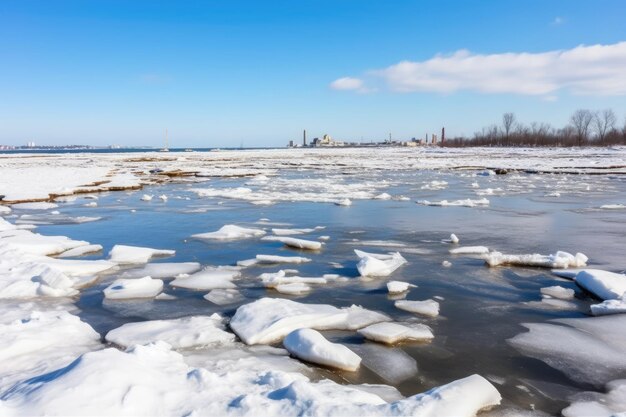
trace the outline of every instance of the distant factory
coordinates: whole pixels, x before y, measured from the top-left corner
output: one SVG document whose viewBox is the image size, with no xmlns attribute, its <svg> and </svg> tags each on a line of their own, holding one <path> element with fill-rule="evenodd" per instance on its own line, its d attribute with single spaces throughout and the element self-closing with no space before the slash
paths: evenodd
<svg viewBox="0 0 626 417">
<path fill-rule="evenodd" d="M 382 141 L 372 141 L 368 142 L 360 141 L 342 141 L 333 139 L 329 134 L 324 134 L 321 138 L 316 137 L 311 141 L 307 143 L 307 131 L 303 130 L 302 142 L 290 140 L 288 144 L 288 148 L 297 148 L 306 147 L 310 148 L 325 147 L 359 147 L 382 146 L 412 147 L 425 146 L 443 146 L 445 142 L 445 128 L 442 128 L 440 137 L 436 134 L 426 134 L 422 140 L 414 137 L 409 140 L 393 140 L 390 132 L 389 138 Z"/>
</svg>

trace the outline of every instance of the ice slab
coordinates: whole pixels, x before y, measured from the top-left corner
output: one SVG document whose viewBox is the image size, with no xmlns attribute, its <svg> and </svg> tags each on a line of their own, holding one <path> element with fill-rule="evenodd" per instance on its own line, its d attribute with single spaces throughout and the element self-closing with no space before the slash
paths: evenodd
<svg viewBox="0 0 626 417">
<path fill-rule="evenodd" d="M 484 255 L 485 262 L 492 267 L 502 265 L 526 266 L 552 268 L 568 268 L 572 267 L 577 268 L 585 266 L 588 259 L 584 254 L 580 253 L 573 255 L 567 252 L 559 251 L 554 255 L 526 254 L 519 255 L 517 254 L 505 254 L 495 251 L 488 254 Z"/>
<path fill-rule="evenodd" d="M 387 286 L 388 292 L 391 294 L 395 294 L 402 293 L 407 291 L 412 287 L 416 287 L 416 285 L 405 282 L 399 281 L 389 281 L 386 286 Z"/>
<path fill-rule="evenodd" d="M 315 330 L 307 328 L 302 328 L 291 332 L 283 339 L 283 345 L 293 356 L 312 363 L 348 371 L 356 371 L 360 366 L 361 358 L 346 346 L 328 341 L 322 334 Z"/>
<path fill-rule="evenodd" d="M 290 263 L 297 264 L 311 262 L 310 258 L 295 256 L 286 256 L 268 255 L 260 254 L 256 256 L 257 263 L 267 264 L 282 263 Z"/>
<path fill-rule="evenodd" d="M 58 255 L 59 258 L 65 258 L 78 257 L 98 252 L 103 249 L 102 245 L 95 244 L 93 245 L 88 245 L 80 246 L 76 248 L 68 250 Z"/>
<path fill-rule="evenodd" d="M 389 255 L 373 254 L 357 250 L 355 252 L 360 259 L 357 265 L 357 268 L 361 276 L 372 276 L 374 277 L 387 276 L 391 275 L 394 271 L 407 262 L 405 258 L 398 252 L 393 253 Z"/>
<path fill-rule="evenodd" d="M 232 343 L 235 339 L 235 335 L 225 330 L 223 318 L 216 313 L 211 316 L 194 316 L 168 320 L 156 320 L 132 323 L 128 323 L 107 333 L 106 340 L 120 346 L 127 347 L 138 344 L 142 345 L 159 341 L 168 343 L 171 347 L 176 349 L 197 347 L 220 343 Z"/>
<path fill-rule="evenodd" d="M 594 316 L 614 314 L 621 314 L 626 313 L 626 296 L 619 299 L 614 299 L 606 300 L 601 303 L 592 305 L 590 306 L 591 312 Z"/>
<path fill-rule="evenodd" d="M 170 282 L 170 286 L 198 290 L 229 289 L 236 288 L 236 285 L 231 281 L 236 277 L 240 276 L 240 272 L 235 270 L 222 269 L 216 268 L 210 268 L 195 273 L 189 276 L 180 277 Z"/>
<path fill-rule="evenodd" d="M 260 240 L 269 241 L 280 242 L 287 246 L 299 249 L 314 250 L 318 250 L 322 248 L 322 243 L 317 241 L 313 241 L 289 237 L 277 236 L 266 236 Z"/>
<path fill-rule="evenodd" d="M 146 277 L 134 279 L 120 279 L 116 280 L 109 286 L 103 290 L 105 298 L 114 300 L 140 298 L 152 298 L 159 294 L 163 288 L 163 281 L 158 279 L 154 279 L 147 275 Z"/>
<path fill-rule="evenodd" d="M 451 254 L 464 254 L 462 255 L 471 254 L 480 255 L 489 253 L 489 248 L 488 248 L 484 246 L 464 246 L 466 247 L 461 247 L 450 249 L 449 252 Z"/>
<path fill-rule="evenodd" d="M 311 291 L 311 287 L 301 282 L 295 282 L 291 283 L 281 284 L 271 287 L 280 293 L 291 295 L 297 295 L 304 294 Z"/>
<path fill-rule="evenodd" d="M 146 263 L 154 257 L 171 256 L 175 255 L 175 250 L 165 250 L 123 245 L 115 245 L 112 249 L 109 254 L 111 261 L 121 264 L 129 264 Z"/>
<path fill-rule="evenodd" d="M 581 287 L 603 300 L 620 299 L 623 297 L 626 292 L 626 275 L 602 270 L 592 269 L 586 269 L 579 272 L 575 277 L 575 282 Z"/>
<path fill-rule="evenodd" d="M 431 317 L 435 317 L 439 315 L 439 304 L 437 301 L 430 299 L 421 301 L 401 300 L 397 300 L 394 304 L 396 308 L 407 311 Z"/>
<path fill-rule="evenodd" d="M 235 225 L 225 225 L 217 231 L 192 235 L 192 238 L 211 240 L 231 240 L 244 239 L 262 236 L 266 234 L 264 230 L 256 228 L 246 228 Z"/>
<path fill-rule="evenodd" d="M 571 405 L 561 411 L 563 417 L 616 417 L 623 416 L 626 409 L 626 378 L 609 382 L 606 386 L 606 394 L 591 392 L 586 392 L 574 395 L 571 400 L 573 400 Z"/>
<path fill-rule="evenodd" d="M 304 284 L 323 285 L 327 283 L 327 279 L 322 277 L 311 277 L 289 276 L 286 275 L 286 271 L 281 270 L 275 273 L 267 273 L 261 274 L 259 278 L 261 279 L 265 287 L 272 288 L 276 287 L 280 285 L 293 284 Z"/>
<path fill-rule="evenodd" d="M 549 296 L 557 299 L 566 300 L 573 299 L 575 294 L 574 290 L 572 289 L 565 288 L 561 286 L 552 286 L 550 287 L 545 287 L 540 289 L 541 294 Z"/>
<path fill-rule="evenodd" d="M 215 304 L 220 305 L 226 305 L 236 303 L 244 300 L 244 296 L 236 289 L 214 289 L 204 296 L 205 299 Z"/>
<path fill-rule="evenodd" d="M 450 201 L 446 200 L 437 201 L 421 200 L 416 203 L 429 206 L 436 206 L 445 207 L 452 206 L 465 207 L 469 207 L 488 206 L 490 203 L 489 199 L 483 198 L 481 199 L 463 199 Z"/>
<path fill-rule="evenodd" d="M 126 271 L 122 274 L 122 278 L 136 278 L 149 275 L 154 278 L 169 278 L 192 274 L 200 270 L 202 266 L 196 262 L 182 262 L 178 263 L 172 262 L 159 262 L 157 263 L 149 263 L 139 268 Z"/>
<path fill-rule="evenodd" d="M 31 202 L 27 203 L 23 203 L 13 204 L 12 208 L 16 209 L 29 210 L 47 210 L 57 208 L 58 204 L 47 202 Z"/>
<path fill-rule="evenodd" d="M 411 327 L 397 323 L 389 322 L 383 322 L 374 324 L 358 330 L 358 333 L 365 337 L 366 339 L 389 344 L 393 344 L 407 340 L 412 341 L 423 341 L 430 340 L 434 338 L 432 331 L 428 326 L 421 324 L 412 325 Z"/>
<path fill-rule="evenodd" d="M 356 306 L 340 309 L 331 305 L 321 304 L 305 304 L 283 299 L 262 298 L 238 308 L 230 323 L 231 327 L 240 338 L 247 344 L 269 344 L 280 340 L 289 333 L 294 330 L 305 327 L 319 330 L 332 329 L 347 329 L 354 330 L 378 322 L 391 320 L 388 316 Z"/>
<path fill-rule="evenodd" d="M 272 233 L 277 236 L 284 236 L 297 235 L 311 233 L 319 229 L 317 228 L 294 228 L 290 229 L 282 228 L 272 228 Z"/>
</svg>

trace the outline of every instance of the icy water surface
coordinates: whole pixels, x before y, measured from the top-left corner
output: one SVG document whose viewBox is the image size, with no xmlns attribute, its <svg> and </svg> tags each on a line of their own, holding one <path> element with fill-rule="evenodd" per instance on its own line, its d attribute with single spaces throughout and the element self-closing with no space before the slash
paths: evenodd
<svg viewBox="0 0 626 417">
<path fill-rule="evenodd" d="M 488 267 L 478 258 L 449 255 L 450 244 L 441 241 L 457 233 L 463 246 L 482 245 L 507 253 L 554 253 L 558 250 L 586 253 L 591 267 L 619 271 L 625 267 L 626 209 L 600 209 L 601 205 L 626 203 L 626 182 L 623 177 L 512 174 L 493 177 L 478 171 L 377 173 L 324 177 L 304 172 L 290 172 L 256 185 L 247 178 L 221 179 L 150 187 L 136 192 L 100 195 L 95 208 L 83 206 L 92 201 L 79 197 L 75 202 L 60 204 L 60 215 L 102 217 L 99 221 L 77 224 L 40 225 L 39 233 L 64 235 L 104 245 L 104 252 L 87 258 L 103 258 L 115 243 L 176 250 L 176 256 L 156 262 L 198 262 L 204 265 L 231 265 L 259 254 L 306 256 L 314 260 L 308 264 L 255 266 L 244 269 L 236 283 L 246 300 L 222 307 L 202 299 L 205 293 L 166 286 L 165 292 L 176 296 L 176 300 L 126 301 L 103 301 L 102 289 L 125 271 L 102 277 L 98 284 L 83 291 L 77 303 L 82 312 L 80 316 L 102 334 L 124 323 L 218 312 L 231 317 L 238 305 L 264 296 L 289 298 L 306 303 L 323 303 L 338 306 L 358 305 L 383 312 L 400 322 L 422 322 L 433 328 L 434 341 L 388 347 L 367 341 L 353 332 L 330 331 L 324 333 L 330 340 L 343 342 L 364 358 L 360 372 L 352 373 L 313 368 L 318 375 L 349 383 L 381 383 L 393 385 L 408 396 L 477 372 L 490 380 L 499 389 L 506 405 L 558 414 L 567 405 L 566 396 L 579 391 L 602 388 L 572 379 L 541 361 L 522 355 L 506 341 L 527 330 L 520 323 L 545 322 L 549 319 L 587 317 L 588 305 L 597 302 L 570 281 L 562 280 L 542 268 Z M 375 190 L 375 194 L 388 193 L 392 199 L 353 199 L 353 206 L 343 207 L 329 203 L 305 201 L 283 201 L 276 195 L 271 205 L 254 205 L 242 198 L 202 197 L 192 190 L 205 188 L 229 190 L 244 186 L 264 193 L 259 200 L 288 189 L 296 195 L 330 193 L 323 183 L 357 184 L 358 191 Z M 191 239 L 190 235 L 217 230 L 225 224 L 270 228 L 301 228 L 326 227 L 298 237 L 314 240 L 329 235 L 322 250 L 315 252 L 287 249 L 279 243 L 253 239 L 209 242 Z M 257 277 L 262 272 L 275 272 L 282 268 L 296 268 L 301 276 L 341 275 L 350 278 L 342 282 L 332 282 L 304 296 L 286 296 L 264 288 Z M 400 251 L 409 262 L 387 278 L 359 279 L 353 249 L 377 252 Z M 385 284 L 392 279 L 416 284 L 405 298 L 415 300 L 437 297 L 441 307 L 440 316 L 431 320 L 395 308 Z M 541 305 L 540 288 L 557 285 L 577 290 L 573 307 L 559 309 Z M 415 203 L 424 200 L 432 201 L 489 198 L 488 207 L 438 207 Z M 144 193 L 156 196 L 149 203 L 139 200 Z M 163 194 L 169 196 L 165 203 L 156 197 Z M 444 259 L 452 263 L 450 267 L 441 266 Z M 331 196 L 336 200 L 342 189 Z M 15 209 L 17 215 L 28 213 Z"/>
</svg>

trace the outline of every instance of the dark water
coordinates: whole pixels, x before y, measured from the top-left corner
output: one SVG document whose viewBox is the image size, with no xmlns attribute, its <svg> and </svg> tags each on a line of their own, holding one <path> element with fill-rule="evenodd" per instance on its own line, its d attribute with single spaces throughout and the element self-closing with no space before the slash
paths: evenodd
<svg viewBox="0 0 626 417">
<path fill-rule="evenodd" d="M 237 261 L 252 258 L 257 254 L 300 255 L 312 258 L 314 262 L 282 268 L 297 268 L 302 276 L 317 276 L 328 273 L 346 275 L 349 281 L 332 283 L 299 297 L 285 296 L 260 286 L 259 273 L 279 271 L 281 265 L 245 268 L 237 283 L 248 302 L 264 296 L 289 298 L 306 303 L 325 303 L 343 307 L 355 304 L 385 313 L 400 322 L 422 322 L 432 327 L 435 338 L 431 343 L 402 345 L 391 348 L 368 342 L 352 332 L 324 332 L 328 338 L 348 344 L 363 356 L 372 355 L 372 371 L 366 367 L 353 374 L 319 369 L 320 375 L 349 383 L 392 383 L 405 395 L 411 395 L 477 372 L 493 381 L 505 399 L 504 404 L 556 414 L 567 405 L 564 393 L 592 389 L 591 385 L 576 382 L 540 361 L 521 355 L 505 341 L 526 330 L 519 323 L 545 321 L 554 318 L 586 316 L 587 306 L 596 301 L 568 281 L 560 280 L 543 268 L 487 268 L 480 259 L 449 255 L 450 245 L 441 241 L 456 232 L 463 245 L 483 245 L 507 253 L 553 253 L 559 250 L 585 253 L 590 259 L 589 266 L 612 270 L 624 269 L 624 238 L 626 234 L 626 210 L 597 210 L 603 204 L 624 202 L 626 183 L 621 177 L 550 176 L 476 177 L 470 173 L 423 172 L 410 173 L 370 174 L 368 180 L 388 180 L 391 184 L 386 193 L 411 197 L 409 201 L 354 200 L 352 207 L 306 202 L 282 202 L 269 206 L 257 206 L 238 200 L 198 198 L 190 189 L 204 184 L 169 184 L 132 193 L 112 193 L 101 196 L 95 209 L 81 206 L 91 200 L 78 199 L 75 203 L 61 204 L 58 210 L 67 215 L 103 216 L 103 220 L 77 225 L 39 226 L 40 233 L 65 235 L 103 245 L 105 255 L 115 243 L 177 250 L 176 256 L 158 262 L 197 261 L 204 265 L 234 265 Z M 77 301 L 82 318 L 102 334 L 126 322 L 220 312 L 231 317 L 238 304 L 221 307 L 202 299 L 204 293 L 166 287 L 166 292 L 179 297 L 171 301 L 145 301 L 103 302 L 102 290 L 117 276 L 104 276 L 96 286 L 85 290 Z M 227 223 L 263 227 L 254 223 L 263 218 L 300 228 L 323 226 L 327 228 L 300 237 L 314 239 L 322 235 L 331 236 L 321 252 L 288 250 L 279 243 L 252 239 L 227 242 L 204 242 L 191 239 L 189 235 L 216 230 Z M 355 248 L 373 252 L 401 251 L 409 263 L 387 278 L 365 280 L 357 277 Z M 384 284 L 390 279 L 405 281 L 418 285 L 408 293 L 407 299 L 419 300 L 442 296 L 440 317 L 429 320 L 395 308 Z M 580 310 L 556 310 L 526 303 L 541 300 L 540 288 L 555 285 L 576 289 Z M 501 188 L 506 196 L 486 196 L 492 203 L 485 208 L 419 206 L 415 201 L 466 198 L 479 198 L 470 184 L 475 180 L 483 188 Z M 359 241 L 399 241 L 415 253 L 398 248 L 361 245 Z M 237 187 L 246 182 L 241 179 L 210 180 L 210 187 Z M 421 190 L 422 184 L 435 179 L 449 182 L 446 190 Z M 418 373 L 401 382 L 403 367 L 415 360 Z M 168 195 L 169 201 L 139 201 L 142 194 Z M 310 173 L 283 173 L 286 178 L 308 177 Z M 441 261 L 449 260 L 453 266 L 444 268 Z M 561 197 L 546 196 L 557 189 Z M 347 181 L 363 180 L 357 176 Z"/>
</svg>

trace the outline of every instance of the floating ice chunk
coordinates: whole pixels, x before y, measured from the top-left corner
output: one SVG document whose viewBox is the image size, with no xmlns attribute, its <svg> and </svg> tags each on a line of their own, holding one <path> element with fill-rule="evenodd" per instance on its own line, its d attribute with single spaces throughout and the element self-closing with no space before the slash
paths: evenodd
<svg viewBox="0 0 626 417">
<path fill-rule="evenodd" d="M 290 237 L 274 236 L 267 236 L 260 239 L 266 241 L 273 241 L 282 243 L 287 246 L 300 249 L 313 250 L 319 250 L 322 246 L 321 242 L 307 240 L 294 238 Z"/>
<path fill-rule="evenodd" d="M 538 359 L 563 372 L 575 381 L 600 385 L 623 376 L 626 371 L 626 335 L 623 331 L 626 325 L 626 315 L 619 314 L 607 316 L 586 318 L 552 320 L 547 323 L 526 323 L 522 325 L 530 330 L 507 341 L 524 355 Z"/>
<path fill-rule="evenodd" d="M 394 305 L 398 308 L 407 311 L 431 317 L 435 317 L 439 315 L 439 304 L 437 301 L 430 299 L 427 300 L 419 301 L 401 300 L 395 301 Z"/>
<path fill-rule="evenodd" d="M 192 238 L 214 240 L 230 240 L 243 239 L 262 236 L 266 234 L 264 230 L 256 228 L 246 228 L 234 225 L 225 225 L 217 231 L 213 232 L 197 234 L 192 235 Z"/>
<path fill-rule="evenodd" d="M 90 254 L 101 251 L 104 248 L 100 245 L 97 244 L 93 245 L 88 245 L 80 246 L 76 248 L 66 251 L 58 255 L 59 258 L 64 258 L 84 256 L 85 255 Z"/>
<path fill-rule="evenodd" d="M 175 255 L 175 250 L 165 250 L 122 245 L 115 245 L 112 249 L 109 254 L 111 261 L 121 264 L 128 264 L 147 263 L 152 257 L 171 256 Z"/>
<path fill-rule="evenodd" d="M 162 195 L 160 195 L 159 198 L 160 199 L 163 201 L 167 201 L 168 199 L 168 197 L 164 194 Z"/>
<path fill-rule="evenodd" d="M 176 296 L 162 292 L 155 297 L 155 300 L 161 300 L 165 301 L 176 300 L 177 298 Z"/>
<path fill-rule="evenodd" d="M 518 255 L 504 254 L 495 251 L 488 254 L 485 254 L 483 258 L 488 265 L 492 267 L 502 265 L 532 266 L 536 267 L 555 268 L 559 268 L 580 267 L 585 266 L 588 259 L 584 254 L 580 253 L 573 255 L 567 252 L 559 251 L 553 255 L 528 254 Z"/>
<path fill-rule="evenodd" d="M 239 271 L 219 269 L 207 269 L 197 272 L 192 275 L 178 278 L 169 283 L 171 286 L 197 290 L 228 289 L 232 289 L 237 287 L 231 280 L 241 275 Z"/>
<path fill-rule="evenodd" d="M 342 206 L 350 206 L 352 205 L 352 201 L 350 199 L 346 198 L 344 199 L 342 199 L 335 202 L 335 205 Z"/>
<path fill-rule="evenodd" d="M 296 256 L 292 256 L 286 257 L 287 256 L 266 255 L 260 254 L 256 255 L 256 259 L 257 263 L 267 264 L 282 263 L 288 263 L 297 264 L 310 262 L 312 260 L 309 258 Z"/>
<path fill-rule="evenodd" d="M 280 340 L 287 334 L 296 329 L 306 327 L 320 330 L 329 329 L 347 329 L 354 330 L 378 322 L 391 320 L 385 315 L 355 306 L 340 309 L 330 305 L 320 304 L 305 304 L 283 299 L 262 298 L 238 308 L 230 323 L 231 327 L 240 338 L 247 344 L 268 344 Z"/>
<path fill-rule="evenodd" d="M 595 295 L 603 300 L 617 299 L 621 299 L 626 292 L 626 275 L 595 269 L 586 269 L 579 272 L 575 277 L 575 281 L 579 286 Z"/>
<path fill-rule="evenodd" d="M 440 206 L 444 207 L 449 206 L 472 207 L 483 206 L 487 206 L 490 204 L 489 199 L 483 198 L 474 200 L 470 199 L 447 201 L 448 200 L 435 201 L 421 200 L 416 203 L 429 206 Z"/>
<path fill-rule="evenodd" d="M 447 268 L 452 266 L 452 263 L 446 260 L 445 260 L 443 261 L 442 262 L 442 266 Z"/>
<path fill-rule="evenodd" d="M 291 295 L 297 295 L 304 294 L 311 291 L 311 287 L 303 283 L 299 282 L 292 282 L 294 283 L 280 284 L 273 287 L 273 288 L 280 293 Z"/>
<path fill-rule="evenodd" d="M 121 299 L 146 298 L 152 298 L 159 294 L 163 288 L 163 281 L 158 279 L 153 279 L 149 276 L 136 279 L 119 279 L 114 281 L 113 283 L 103 290 L 105 298 L 116 300 Z"/>
<path fill-rule="evenodd" d="M 408 289 L 412 287 L 416 287 L 416 285 L 405 282 L 399 281 L 389 281 L 387 284 L 387 288 L 389 293 L 392 294 L 402 293 L 408 291 Z"/>
<path fill-rule="evenodd" d="M 591 312 L 594 316 L 606 315 L 611 314 L 617 314 L 626 313 L 626 296 L 624 296 L 620 299 L 614 299 L 606 300 L 602 303 L 596 304 L 590 306 Z"/>
<path fill-rule="evenodd" d="M 273 228 L 272 231 L 273 234 L 279 236 L 297 235 L 309 233 L 313 232 L 317 229 L 308 228 L 294 229 L 289 229 Z"/>
<path fill-rule="evenodd" d="M 552 273 L 562 278 L 571 279 L 569 280 L 574 280 L 576 276 L 579 272 L 583 270 L 582 268 L 574 268 L 570 269 L 555 269 L 551 270 Z"/>
<path fill-rule="evenodd" d="M 274 288 L 280 285 L 291 284 L 308 284 L 323 285 L 327 283 L 327 279 L 322 277 L 310 277 L 290 276 L 286 276 L 286 271 L 282 270 L 275 273 L 266 273 L 259 275 L 265 287 Z"/>
<path fill-rule="evenodd" d="M 540 289 L 541 294 L 549 296 L 557 299 L 566 300 L 573 299 L 575 293 L 573 289 L 565 288 L 561 286 L 553 286 L 549 287 L 545 287 Z"/>
<path fill-rule="evenodd" d="M 94 201 L 92 202 L 90 202 L 83 205 L 85 207 L 89 207 L 91 208 L 96 207 L 99 205 Z"/>
<path fill-rule="evenodd" d="M 326 235 L 322 235 L 324 236 L 319 236 L 318 239 L 323 241 L 327 241 L 330 240 L 330 236 Z"/>
<path fill-rule="evenodd" d="M 626 380 L 622 379 L 609 382 L 606 386 L 607 393 L 603 394 L 592 392 L 585 392 L 573 396 L 573 401 L 571 405 L 560 412 L 565 417 L 616 417 L 623 416 L 626 409 Z"/>
<path fill-rule="evenodd" d="M 33 202 L 29 203 L 23 203 L 13 204 L 12 207 L 13 209 L 32 210 L 46 210 L 58 207 L 58 204 L 47 202 Z"/>
<path fill-rule="evenodd" d="M 489 253 L 489 249 L 484 246 L 466 246 L 462 247 L 454 248 L 449 250 L 449 253 L 454 254 L 461 255 L 480 255 Z"/>
<path fill-rule="evenodd" d="M 293 356 L 312 363 L 348 371 L 356 371 L 360 366 L 361 358 L 346 346 L 328 341 L 322 334 L 315 330 L 307 328 L 302 328 L 291 332 L 284 338 L 283 345 Z"/>
<path fill-rule="evenodd" d="M 458 244 L 460 240 L 459 239 L 453 232 L 450 236 L 450 242 L 454 244 Z"/>
<path fill-rule="evenodd" d="M 378 277 L 383 276 L 388 276 L 401 266 L 407 262 L 405 258 L 400 253 L 396 252 L 388 255 L 384 254 L 373 254 L 365 252 L 359 250 L 355 250 L 356 255 L 361 259 L 356 266 L 361 276 L 374 276 Z"/>
<path fill-rule="evenodd" d="M 376 374 L 387 383 L 397 385 L 404 381 L 414 377 L 418 371 L 416 360 L 401 349 L 386 346 L 375 343 L 367 343 L 356 345 L 350 345 L 350 348 L 362 358 L 361 366 L 367 368 Z"/>
<path fill-rule="evenodd" d="M 375 199 L 382 200 L 388 200 L 392 198 L 390 194 L 386 193 L 382 193 L 374 197 Z"/>
<path fill-rule="evenodd" d="M 434 338 L 431 330 L 428 326 L 421 324 L 414 325 L 410 327 L 398 323 L 388 322 L 383 322 L 374 324 L 358 330 L 357 332 L 362 335 L 367 339 L 388 344 L 392 344 L 406 340 L 422 341 L 426 340 L 430 340 Z"/>
<path fill-rule="evenodd" d="M 622 204 L 606 204 L 608 205 L 604 205 L 600 206 L 600 209 L 615 210 L 626 209 L 626 205 Z"/>
<path fill-rule="evenodd" d="M 132 323 L 128 323 L 108 332 L 105 338 L 108 341 L 124 347 L 135 345 L 142 345 L 159 341 L 167 342 L 174 349 L 188 348 L 220 343 L 229 343 L 235 341 L 235 335 L 226 331 L 222 318 L 217 313 L 210 316 L 194 316 L 168 320 L 156 320 Z"/>
<path fill-rule="evenodd" d="M 254 259 L 250 259 L 239 261 L 236 263 L 238 267 L 246 268 L 257 264 L 260 262 L 255 258 Z"/>
<path fill-rule="evenodd" d="M 5 221 L 5 225 L 0 224 L 0 232 L 5 229 L 1 235 L 0 246 L 5 249 L 9 249 L 18 251 L 23 254 L 40 255 L 55 255 L 80 246 L 87 246 L 89 243 L 85 241 L 76 241 L 64 236 L 46 236 L 26 230 L 19 230 L 9 223 Z M 11 229 L 6 225 L 11 225 Z"/>
<path fill-rule="evenodd" d="M 132 269 L 124 272 L 121 277 L 124 278 L 136 278 L 149 275 L 153 278 L 168 278 L 181 276 L 195 273 L 201 269 L 201 265 L 196 262 L 182 262 L 178 263 L 174 262 L 160 262 L 158 263 L 149 263 L 138 269 Z"/>
<path fill-rule="evenodd" d="M 448 184 L 448 182 L 444 181 L 433 180 L 432 182 L 426 183 L 420 187 L 420 189 L 425 190 L 442 190 L 447 188 Z"/>
<path fill-rule="evenodd" d="M 153 199 L 153 195 L 144 194 L 141 198 L 142 201 L 151 201 Z"/>
<path fill-rule="evenodd" d="M 236 303 L 242 301 L 244 298 L 242 294 L 238 290 L 234 289 L 214 289 L 204 296 L 205 299 L 215 304 L 220 305 L 226 305 Z"/>
</svg>

